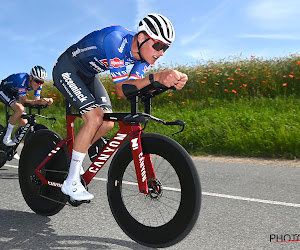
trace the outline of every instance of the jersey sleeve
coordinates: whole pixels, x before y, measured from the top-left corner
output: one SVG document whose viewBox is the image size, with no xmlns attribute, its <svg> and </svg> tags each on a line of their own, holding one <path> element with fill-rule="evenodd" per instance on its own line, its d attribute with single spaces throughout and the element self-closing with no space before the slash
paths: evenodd
<svg viewBox="0 0 300 250">
<path fill-rule="evenodd" d="M 140 79 L 144 78 L 145 76 L 146 71 L 149 65 L 148 63 L 142 63 L 141 61 L 137 61 L 134 65 L 132 69 L 131 70 L 129 77 L 129 80 L 133 80 Z"/>
<path fill-rule="evenodd" d="M 40 98 L 41 94 L 42 86 L 44 85 L 41 85 L 38 89 L 34 91 L 34 97 L 39 98 Z"/>
<path fill-rule="evenodd" d="M 121 36 L 123 35 L 119 32 L 116 31 L 112 32 L 106 36 L 103 42 L 103 48 L 104 48 L 110 73 L 114 83 L 117 83 L 122 81 L 127 80 L 128 76 L 125 63 L 125 50 L 121 48 L 124 47 L 126 44 L 126 38 Z"/>
</svg>

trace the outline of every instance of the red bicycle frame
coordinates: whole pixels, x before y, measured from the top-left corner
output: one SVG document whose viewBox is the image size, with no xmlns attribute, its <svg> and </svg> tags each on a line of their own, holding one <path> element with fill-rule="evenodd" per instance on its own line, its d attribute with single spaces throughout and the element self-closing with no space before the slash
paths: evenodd
<svg viewBox="0 0 300 250">
<path fill-rule="evenodd" d="M 132 85 L 124 84 L 122 86 L 123 90 L 131 104 L 131 113 L 104 113 L 104 120 L 106 121 L 119 122 L 119 130 L 98 155 L 97 157 L 82 176 L 87 186 L 93 178 L 100 170 L 103 166 L 124 141 L 128 136 L 130 141 L 131 150 L 133 158 L 140 192 L 147 194 L 149 193 L 148 186 L 148 180 L 156 179 L 154 170 L 150 155 L 144 155 L 143 152 L 141 142 L 141 135 L 143 132 L 141 124 L 143 120 L 134 119 L 138 111 L 138 103 L 139 97 L 143 99 L 146 114 L 150 117 L 151 111 L 151 106 L 152 98 L 159 94 L 163 93 L 169 89 L 157 82 L 154 82 L 140 90 L 136 89 L 132 92 Z M 74 120 L 81 115 L 72 113 L 72 106 L 66 101 L 66 113 L 67 133 L 67 137 L 60 142 L 48 155 L 40 165 L 34 171 L 36 175 L 45 185 L 49 185 L 60 188 L 63 184 L 49 180 L 46 180 L 40 171 L 47 162 L 67 143 L 68 151 L 71 157 L 74 141 Z M 178 120 L 174 122 L 166 122 L 152 116 L 151 118 L 166 125 L 178 125 L 182 126 L 182 130 L 176 133 L 183 131 L 184 127 L 184 122 Z"/>
<path fill-rule="evenodd" d="M 129 137 L 137 178 L 140 192 L 147 194 L 149 193 L 147 180 L 155 178 L 155 174 L 150 155 L 144 155 L 142 150 L 141 139 L 141 133 L 143 133 L 141 125 L 137 123 L 126 123 L 122 121 L 118 121 L 104 116 L 104 120 L 108 121 L 119 122 L 119 130 L 98 155 L 97 157 L 82 176 L 87 186 L 93 178 L 100 170 L 125 140 L 128 136 Z M 48 155 L 40 165 L 34 171 L 37 177 L 41 180 L 43 184 L 60 188 L 63 184 L 49 180 L 46 180 L 40 171 L 47 162 L 67 143 L 68 151 L 71 157 L 74 141 L 74 121 L 79 115 L 72 114 L 70 115 L 66 115 L 67 131 L 67 137 L 60 142 Z M 113 116 L 115 113 L 109 113 L 109 116 Z"/>
</svg>

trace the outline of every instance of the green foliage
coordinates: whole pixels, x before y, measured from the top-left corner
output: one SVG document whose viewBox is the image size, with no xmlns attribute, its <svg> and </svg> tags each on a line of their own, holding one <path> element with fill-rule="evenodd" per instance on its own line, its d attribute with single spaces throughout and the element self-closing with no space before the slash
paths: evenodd
<svg viewBox="0 0 300 250">
<path fill-rule="evenodd" d="M 175 65 L 168 66 L 160 64 L 155 68 L 151 68 L 150 72 L 157 72 L 167 68 L 172 68 L 187 74 L 190 80 L 182 91 L 169 91 L 153 99 L 153 115 L 167 121 L 173 121 L 179 119 L 186 121 L 186 132 L 175 135 L 174 139 L 184 146 L 193 155 L 206 154 L 272 157 L 291 158 L 300 158 L 300 117 L 299 113 L 300 99 L 300 55 L 292 55 L 283 58 L 274 58 L 269 60 L 253 57 L 249 59 L 231 58 L 226 60 L 210 61 L 193 66 Z M 52 125 L 48 121 L 38 118 L 38 122 L 43 123 L 64 137 L 66 133 L 65 123 L 64 98 L 49 80 L 43 87 L 42 96 L 54 98 L 54 104 L 41 113 L 45 115 L 57 117 L 57 122 Z M 129 112 L 130 106 L 126 100 L 121 100 L 117 95 L 110 75 L 103 75 L 100 79 L 110 95 L 113 107 L 115 112 Z M 180 128 L 166 126 L 150 121 L 146 131 L 170 135 Z M 4 105 L 0 103 L 0 123 L 5 125 Z M 75 123 L 75 130 L 79 129 L 82 123 L 81 119 L 77 119 Z M 112 136 L 117 129 L 117 125 L 109 135 Z"/>
</svg>

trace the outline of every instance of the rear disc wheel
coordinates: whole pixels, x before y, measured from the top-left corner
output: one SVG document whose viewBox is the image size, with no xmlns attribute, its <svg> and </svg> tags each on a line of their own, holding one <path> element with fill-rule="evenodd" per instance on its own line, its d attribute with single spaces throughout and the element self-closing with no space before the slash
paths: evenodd
<svg viewBox="0 0 300 250">
<path fill-rule="evenodd" d="M 33 134 L 24 145 L 20 158 L 19 167 L 19 181 L 21 190 L 24 198 L 29 207 L 38 214 L 48 216 L 58 213 L 65 205 L 68 199 L 68 197 L 61 192 L 60 187 L 57 187 L 43 184 L 35 174 L 34 171 L 40 164 L 62 139 L 53 131 L 46 129 L 42 129 Z M 67 175 L 69 166 L 70 158 L 65 144 L 45 165 L 41 170 L 42 175 L 49 181 L 54 182 L 62 183 Z"/>
</svg>

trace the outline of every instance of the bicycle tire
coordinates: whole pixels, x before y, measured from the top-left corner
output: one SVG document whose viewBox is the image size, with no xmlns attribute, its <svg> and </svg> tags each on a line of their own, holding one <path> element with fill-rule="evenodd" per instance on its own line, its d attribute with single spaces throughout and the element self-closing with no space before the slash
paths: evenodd
<svg viewBox="0 0 300 250">
<path fill-rule="evenodd" d="M 108 173 L 107 192 L 110 207 L 113 215 L 118 224 L 121 228 L 130 238 L 143 245 L 150 247 L 167 247 L 176 244 L 187 236 L 194 226 L 197 220 L 200 211 L 201 199 L 201 189 L 199 176 L 192 160 L 184 148 L 174 140 L 161 134 L 147 133 L 149 134 L 142 134 L 142 146 L 144 155 L 151 154 L 151 159 L 154 166 L 156 177 L 161 185 L 161 196 L 157 198 L 146 195 L 139 192 L 130 145 L 128 141 L 121 146 L 113 159 Z M 177 177 L 177 186 L 170 185 L 175 181 Z M 166 175 L 170 172 L 170 177 Z M 179 203 L 175 207 L 175 202 Z M 133 206 L 139 206 L 135 209 Z M 176 211 L 172 211 L 174 207 Z"/>
<path fill-rule="evenodd" d="M 39 130 L 44 129 L 48 129 L 48 127 L 42 124 L 35 124 L 33 127 L 33 132 L 31 128 L 30 128 L 25 137 L 24 142 L 25 143 L 27 142 L 29 138 Z"/>
<path fill-rule="evenodd" d="M 5 153 L 4 152 L 0 152 L 0 168 L 2 168 L 7 161 L 7 158 Z"/>
<path fill-rule="evenodd" d="M 36 213 L 45 216 L 50 216 L 59 212 L 65 205 L 68 199 L 68 197 L 61 192 L 60 188 L 42 184 L 36 176 L 34 179 L 34 171 L 56 145 L 62 140 L 60 136 L 54 132 L 48 129 L 43 129 L 38 131 L 29 138 L 22 150 L 19 163 L 19 182 L 22 194 L 28 206 Z M 42 169 L 41 172 L 45 177 L 48 180 L 62 183 L 67 175 L 70 161 L 70 157 L 68 153 L 66 145 L 64 145 L 55 155 Z M 50 172 L 52 171 L 61 171 L 59 172 Z"/>
<path fill-rule="evenodd" d="M 3 127 L 0 123 L 0 168 L 2 168 L 7 161 L 6 152 L 5 154 L 6 147 L 3 143 L 3 138 L 5 134 L 5 129 L 6 131 L 5 127 Z"/>
</svg>

